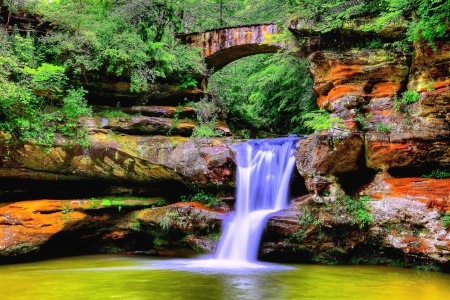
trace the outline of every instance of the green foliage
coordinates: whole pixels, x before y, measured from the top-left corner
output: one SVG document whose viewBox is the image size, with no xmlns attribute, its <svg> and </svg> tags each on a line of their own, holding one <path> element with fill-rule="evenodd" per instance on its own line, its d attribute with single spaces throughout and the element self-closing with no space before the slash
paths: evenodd
<svg viewBox="0 0 450 300">
<path fill-rule="evenodd" d="M 177 86 L 180 88 L 185 88 L 194 87 L 194 89 L 197 85 L 197 80 L 194 78 L 189 74 L 183 74 L 180 79 L 180 84 Z"/>
<path fill-rule="evenodd" d="M 169 211 L 171 212 L 167 212 L 162 216 L 158 219 L 158 223 L 162 229 L 164 231 L 162 232 L 168 233 L 171 226 L 172 226 L 173 220 L 173 219 L 178 217 L 179 215 L 177 211 Z"/>
<path fill-rule="evenodd" d="M 161 207 L 161 206 L 165 206 L 167 204 L 165 200 L 163 199 L 158 199 L 156 203 L 156 206 Z"/>
<path fill-rule="evenodd" d="M 440 217 L 438 218 L 441 220 L 442 224 L 443 227 L 447 229 L 449 228 L 450 224 L 450 213 L 441 213 Z"/>
<path fill-rule="evenodd" d="M 223 135 L 220 131 L 213 129 L 215 128 L 216 120 L 214 117 L 213 119 L 209 120 L 210 121 L 205 122 L 201 120 L 198 121 L 192 133 L 191 137 L 196 138 L 204 138 L 219 137 Z"/>
<path fill-rule="evenodd" d="M 386 133 L 390 133 L 391 130 L 389 125 L 383 124 L 384 123 L 379 123 L 377 126 L 376 130 L 379 132 Z"/>
<path fill-rule="evenodd" d="M 366 17 L 373 18 L 372 22 L 368 22 L 361 29 L 368 31 L 372 30 L 379 31 L 390 24 L 406 22 L 407 28 L 407 40 L 412 41 L 425 40 L 434 45 L 434 39 L 447 36 L 448 21 L 450 18 L 450 2 L 445 0 L 368 0 L 360 1 L 338 0 L 296 0 L 294 3 L 298 17 L 306 24 L 313 24 L 314 30 L 321 32 L 328 32 L 334 29 L 343 28 L 345 23 L 348 23 L 359 17 Z"/>
<path fill-rule="evenodd" d="M 368 121 L 373 115 L 372 113 L 367 113 L 369 114 L 359 114 L 353 119 L 357 122 L 358 122 L 362 130 L 366 130 L 370 124 Z"/>
<path fill-rule="evenodd" d="M 182 20 L 182 27 L 185 32 L 202 32 L 209 29 L 227 26 L 233 26 L 245 24 L 253 24 L 271 22 L 284 23 L 289 14 L 289 10 L 293 1 L 287 0 L 203 0 L 186 0 L 182 1 L 178 1 L 179 7 L 183 13 Z"/>
<path fill-rule="evenodd" d="M 74 212 L 74 209 L 70 209 L 67 205 L 64 205 L 62 210 L 61 213 L 66 214 L 68 214 Z"/>
<path fill-rule="evenodd" d="M 179 118 L 179 114 L 180 114 L 182 110 L 182 106 L 180 105 L 178 105 L 175 110 L 173 118 L 172 126 L 171 127 L 166 134 L 168 136 L 170 136 L 172 132 L 172 131 L 178 124 Z"/>
<path fill-rule="evenodd" d="M 347 195 L 338 198 L 339 201 L 343 202 L 345 209 L 347 213 L 355 216 L 358 222 L 361 229 L 368 225 L 373 223 L 373 217 L 368 210 L 366 206 L 366 202 L 370 200 L 370 196 L 358 197 L 355 199 Z"/>
<path fill-rule="evenodd" d="M 179 44 L 175 38 L 175 33 L 179 28 L 181 20 L 177 16 L 178 3 L 174 1 L 158 0 L 147 1 L 143 0 L 135 0 L 129 1 L 120 0 L 111 2 L 106 7 L 102 1 L 63 1 L 41 2 L 37 11 L 44 16 L 45 20 L 49 21 L 56 25 L 56 29 L 40 39 L 41 45 L 40 49 L 43 56 L 48 60 L 60 64 L 64 64 L 65 69 L 73 76 L 87 82 L 92 71 L 104 73 L 109 76 L 130 78 L 130 91 L 143 91 L 147 89 L 147 83 L 152 82 L 157 78 L 164 78 L 172 74 L 187 74 L 191 72 L 201 73 L 204 69 L 199 53 L 199 49 Z"/>
<path fill-rule="evenodd" d="M 434 170 L 428 175 L 422 175 L 423 178 L 434 178 L 439 179 L 450 178 L 450 172 L 445 172 L 447 171 L 443 170 L 437 169 L 439 170 Z"/>
<path fill-rule="evenodd" d="M 0 130 L 8 132 L 17 140 L 24 142 L 31 142 L 48 147 L 52 145 L 56 133 L 71 137 L 75 137 L 82 146 L 87 146 L 87 140 L 84 136 L 84 129 L 77 126 L 77 122 L 81 116 L 91 116 L 91 110 L 84 99 L 85 91 L 81 88 L 73 88 L 66 89 L 68 78 L 64 75 L 65 67 L 44 63 L 40 64 L 36 59 L 37 55 L 34 40 L 30 35 L 23 37 L 16 33 L 9 35 L 5 31 L 0 31 L 0 80 L 0 91 L 2 98 L 0 105 Z"/>
<path fill-rule="evenodd" d="M 207 194 L 204 190 L 200 190 L 195 194 L 191 194 L 187 196 L 186 195 L 182 195 L 179 199 L 183 202 L 195 202 L 203 204 L 208 207 L 219 207 L 223 205 L 224 204 L 222 200 L 218 197 L 212 194 Z"/>
<path fill-rule="evenodd" d="M 415 91 L 411 90 L 407 90 L 402 94 L 403 96 L 403 101 L 405 104 L 409 104 L 417 102 L 419 100 L 420 94 Z"/>
<path fill-rule="evenodd" d="M 285 53 L 266 54 L 251 56 L 233 62 L 211 76 L 208 86 L 227 110 L 227 122 L 232 130 L 249 129 L 254 132 L 260 130 L 282 134 L 291 133 L 300 134 L 308 131 L 300 117 L 301 113 L 317 109 L 315 98 L 312 91 L 313 82 L 307 70 L 309 63 L 306 59 L 298 59 Z"/>
<path fill-rule="evenodd" d="M 343 120 L 337 117 L 331 117 L 331 114 L 326 111 L 322 109 L 321 110 L 317 110 L 306 113 L 301 116 L 304 121 L 305 126 L 313 130 L 326 130 L 332 128 L 343 128 Z"/>
<path fill-rule="evenodd" d="M 198 102 L 189 104 L 193 107 L 197 117 L 197 122 L 195 127 L 192 133 L 191 137 L 196 138 L 205 138 L 218 137 L 222 136 L 222 132 L 213 128 L 215 128 L 218 116 L 216 107 L 214 102 L 210 101 L 207 97 Z"/>
<path fill-rule="evenodd" d="M 129 118 L 130 116 L 130 115 L 120 110 L 116 110 L 106 109 L 107 110 L 103 110 L 96 113 L 97 115 L 102 116 L 108 118 L 118 118 L 122 117 Z"/>
<path fill-rule="evenodd" d="M 383 48 L 384 42 L 380 39 L 375 38 L 375 39 L 368 40 L 366 43 L 366 47 L 370 49 L 378 49 Z"/>
</svg>

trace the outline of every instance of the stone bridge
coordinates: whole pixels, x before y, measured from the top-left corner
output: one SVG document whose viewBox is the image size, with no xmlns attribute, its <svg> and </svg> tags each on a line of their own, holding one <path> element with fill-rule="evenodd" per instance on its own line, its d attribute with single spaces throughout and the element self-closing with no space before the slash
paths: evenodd
<svg viewBox="0 0 450 300">
<path fill-rule="evenodd" d="M 205 57 L 208 68 L 216 71 L 233 61 L 249 55 L 265 53 L 276 53 L 280 47 L 276 45 L 260 44 L 269 38 L 269 37 L 277 32 L 276 25 L 271 23 L 264 24 L 247 25 L 236 27 L 231 27 L 215 29 L 201 33 L 196 33 L 181 35 L 178 36 L 184 43 L 194 45 L 203 48 L 203 53 Z"/>
</svg>

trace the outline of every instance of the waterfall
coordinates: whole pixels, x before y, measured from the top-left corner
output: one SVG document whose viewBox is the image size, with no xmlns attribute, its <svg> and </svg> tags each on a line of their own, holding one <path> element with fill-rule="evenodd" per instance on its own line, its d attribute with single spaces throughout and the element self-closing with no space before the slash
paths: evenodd
<svg viewBox="0 0 450 300">
<path fill-rule="evenodd" d="M 253 140 L 235 145 L 237 168 L 237 186 L 235 211 L 230 220 L 226 225 L 216 253 L 216 260 L 221 261 L 254 262 L 257 258 L 260 240 L 268 215 L 286 207 L 288 203 L 289 184 L 295 161 L 293 154 L 295 150 L 295 144 L 299 138 L 291 136 L 287 138 L 279 138 L 267 140 Z"/>
</svg>

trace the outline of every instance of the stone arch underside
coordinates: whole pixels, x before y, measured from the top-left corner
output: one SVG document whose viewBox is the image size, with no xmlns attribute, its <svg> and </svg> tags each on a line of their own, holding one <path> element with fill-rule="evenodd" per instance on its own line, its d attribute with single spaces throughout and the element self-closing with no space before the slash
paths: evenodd
<svg viewBox="0 0 450 300">
<path fill-rule="evenodd" d="M 205 58 L 208 69 L 215 71 L 219 70 L 228 64 L 234 61 L 247 56 L 251 55 L 267 53 L 275 53 L 281 48 L 278 46 L 269 45 L 265 44 L 261 45 L 257 44 L 246 44 L 244 45 L 239 45 L 231 47 L 216 53 L 210 56 Z"/>
<path fill-rule="evenodd" d="M 265 53 L 276 53 L 281 47 L 278 45 L 270 45 L 266 43 L 271 36 L 276 33 L 276 24 L 259 24 L 215 29 L 201 33 L 190 34 L 179 36 L 184 43 L 201 47 L 204 55 L 207 66 L 210 70 L 217 71 L 229 63 L 246 56 Z"/>
</svg>

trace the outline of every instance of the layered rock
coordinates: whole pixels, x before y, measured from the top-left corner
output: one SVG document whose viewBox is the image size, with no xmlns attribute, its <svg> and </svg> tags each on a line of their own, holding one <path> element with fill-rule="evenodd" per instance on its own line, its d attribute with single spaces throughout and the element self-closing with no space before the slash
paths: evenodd
<svg viewBox="0 0 450 300">
<path fill-rule="evenodd" d="M 413 198 L 407 198 L 406 194 L 386 194 L 379 200 L 366 202 L 366 207 L 373 218 L 368 224 L 361 224 L 357 214 L 350 214 L 347 205 L 333 197 L 325 197 L 322 202 L 312 198 L 293 203 L 290 208 L 274 214 L 268 223 L 260 254 L 262 258 L 273 260 L 327 263 L 376 264 L 416 267 L 432 270 L 446 269 L 450 268 L 450 234 L 448 229 L 443 226 L 437 210 L 431 210 L 427 204 L 417 201 Z"/>
<path fill-rule="evenodd" d="M 224 214 L 194 203 L 184 203 L 159 208 L 154 206 L 164 203 L 164 199 L 132 200 L 122 199 L 78 200 L 52 200 L 26 201 L 0 206 L 0 261 L 13 261 L 14 257 L 31 259 L 87 253 L 115 253 L 122 252 L 145 253 L 155 255 L 193 255 L 209 244 L 210 250 L 214 248 Z M 170 246 L 162 247 L 163 239 L 170 241 Z"/>
<path fill-rule="evenodd" d="M 117 117 L 109 118 L 105 117 L 83 118 L 79 121 L 82 125 L 87 127 L 92 131 L 100 131 L 100 129 L 110 129 L 115 132 L 136 135 L 171 135 L 189 137 L 191 136 L 198 122 L 191 119 L 174 120 L 173 118 L 142 116 L 128 116 L 126 117 Z M 216 123 L 214 130 L 224 136 L 230 136 L 231 132 L 225 122 L 218 120 Z"/>
<path fill-rule="evenodd" d="M 193 140 L 177 137 L 155 136 L 134 136 L 100 132 L 89 135 L 89 147 L 85 149 L 78 145 L 74 145 L 62 137 L 48 150 L 37 145 L 27 144 L 19 146 L 5 145 L 4 138 L 1 148 L 8 152 L 1 164 L 0 173 L 0 178 L 12 178 L 46 180 L 77 180 L 90 179 L 120 181 L 127 181 L 157 185 L 163 183 L 177 182 L 186 183 L 209 183 L 226 184 L 233 179 L 234 161 L 231 150 L 223 141 L 216 139 Z"/>
<path fill-rule="evenodd" d="M 311 70 L 314 81 L 314 90 L 318 97 L 318 105 L 344 120 L 345 128 L 335 128 L 313 135 L 298 143 L 295 155 L 300 174 L 305 178 L 306 186 L 311 195 L 293 203 L 290 208 L 275 214 L 269 221 L 260 256 L 267 259 L 309 261 L 325 263 L 363 263 L 414 266 L 420 265 L 424 268 L 450 267 L 450 235 L 447 223 L 449 207 L 449 179 L 421 178 L 436 169 L 448 169 L 450 152 L 449 141 L 450 133 L 448 111 L 450 103 L 448 74 L 450 66 L 450 56 L 447 42 L 437 41 L 434 48 L 427 44 L 415 44 L 413 57 L 392 50 L 354 50 L 341 53 L 332 50 L 316 52 L 310 55 L 313 66 Z M 356 201 L 360 201 L 364 195 L 370 197 L 369 201 L 360 202 L 357 210 L 349 210 Z M 417 97 L 417 101 L 406 102 L 407 93 Z M 344 194 L 355 193 L 352 199 Z"/>
</svg>

